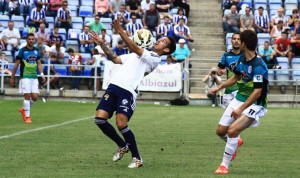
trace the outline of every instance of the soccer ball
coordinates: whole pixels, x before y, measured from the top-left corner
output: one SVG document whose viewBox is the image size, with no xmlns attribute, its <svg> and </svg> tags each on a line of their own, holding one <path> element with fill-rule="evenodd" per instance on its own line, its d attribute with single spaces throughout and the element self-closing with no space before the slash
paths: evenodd
<svg viewBox="0 0 300 178">
<path fill-rule="evenodd" d="M 145 29 L 139 29 L 141 30 L 136 30 L 133 36 L 133 42 L 138 46 L 142 48 L 147 48 L 151 46 L 152 46 L 153 41 L 153 37 L 150 31 Z"/>
</svg>

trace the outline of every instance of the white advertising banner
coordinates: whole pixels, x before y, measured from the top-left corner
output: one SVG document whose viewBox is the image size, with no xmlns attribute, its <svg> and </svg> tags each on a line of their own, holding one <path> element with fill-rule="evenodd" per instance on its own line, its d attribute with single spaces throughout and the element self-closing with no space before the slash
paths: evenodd
<svg viewBox="0 0 300 178">
<path fill-rule="evenodd" d="M 152 72 L 145 77 L 143 79 L 138 87 L 138 90 L 143 91 L 149 91 L 170 92 L 177 92 L 181 90 L 182 86 L 181 78 L 182 76 L 180 63 L 175 63 L 177 64 L 166 64 L 158 65 L 158 67 Z M 113 75 L 119 68 L 121 65 L 117 64 L 113 64 L 111 61 L 107 61 L 105 64 L 103 80 L 103 84 L 102 88 L 107 89 L 109 82 Z"/>
</svg>

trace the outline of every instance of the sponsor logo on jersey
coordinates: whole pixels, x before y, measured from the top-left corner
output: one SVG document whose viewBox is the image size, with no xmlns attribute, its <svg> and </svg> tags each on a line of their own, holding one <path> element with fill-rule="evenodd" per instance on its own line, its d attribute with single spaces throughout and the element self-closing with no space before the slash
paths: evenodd
<svg viewBox="0 0 300 178">
<path fill-rule="evenodd" d="M 37 57 L 33 55 L 31 55 L 26 58 L 26 62 L 29 64 L 36 64 L 36 61 Z"/>
<path fill-rule="evenodd" d="M 127 99 L 123 99 L 122 102 L 123 105 L 127 105 L 128 101 Z"/>
<path fill-rule="evenodd" d="M 253 82 L 260 83 L 264 82 L 263 81 L 263 76 L 261 75 L 255 75 L 253 79 Z"/>
</svg>

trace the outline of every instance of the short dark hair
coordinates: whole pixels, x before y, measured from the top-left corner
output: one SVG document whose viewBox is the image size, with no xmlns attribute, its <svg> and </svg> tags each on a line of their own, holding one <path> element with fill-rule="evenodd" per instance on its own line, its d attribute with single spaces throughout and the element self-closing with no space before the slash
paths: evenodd
<svg viewBox="0 0 300 178">
<path fill-rule="evenodd" d="M 263 42 L 269 44 L 271 43 L 268 41 Z"/>
<path fill-rule="evenodd" d="M 102 29 L 100 30 L 106 32 L 106 29 Z"/>
<path fill-rule="evenodd" d="M 123 40 L 119 40 L 118 43 L 119 44 L 123 44 Z"/>
<path fill-rule="evenodd" d="M 283 20 L 278 20 L 278 23 L 277 24 L 281 23 L 282 24 L 283 24 Z"/>
<path fill-rule="evenodd" d="M 59 25 L 57 24 L 53 27 L 55 28 L 59 28 Z"/>
<path fill-rule="evenodd" d="M 169 19 L 170 19 L 169 16 L 164 16 L 164 19 L 168 18 Z"/>
<path fill-rule="evenodd" d="M 260 10 L 260 9 L 264 10 L 265 9 L 261 6 L 257 9 Z"/>
<path fill-rule="evenodd" d="M 244 42 L 248 50 L 249 49 L 251 51 L 255 51 L 257 46 L 258 40 L 257 35 L 252 31 L 250 30 L 247 30 L 243 31 L 240 35 L 241 43 L 243 43 Z"/>
<path fill-rule="evenodd" d="M 68 48 L 67 51 L 67 53 L 74 53 L 74 50 L 72 48 Z"/>
<path fill-rule="evenodd" d="M 28 33 L 26 37 L 27 40 L 30 36 L 31 36 L 35 37 L 33 33 Z"/>
<path fill-rule="evenodd" d="M 94 48 L 93 51 L 94 55 L 100 54 L 99 53 L 99 52 L 97 48 Z"/>
<path fill-rule="evenodd" d="M 288 35 L 288 32 L 287 31 L 283 31 L 281 34 L 281 35 L 285 34 Z"/>
<path fill-rule="evenodd" d="M 37 3 L 36 8 L 42 8 L 44 6 L 40 4 L 38 4 Z"/>
<path fill-rule="evenodd" d="M 179 11 L 182 11 L 184 15 L 184 11 L 183 8 L 178 8 L 177 14 L 179 14 Z"/>
<path fill-rule="evenodd" d="M 182 21 L 186 20 L 184 18 L 180 18 L 179 20 L 184 20 Z"/>
<path fill-rule="evenodd" d="M 232 39 L 234 35 L 240 35 L 240 33 L 238 32 L 234 32 L 232 35 Z"/>
<path fill-rule="evenodd" d="M 174 51 L 175 53 L 176 47 L 176 41 L 173 37 L 169 36 L 166 37 L 168 38 L 170 42 L 170 43 L 165 47 L 169 49 L 169 52 L 165 53 L 165 55 L 168 55 L 173 53 Z"/>
</svg>

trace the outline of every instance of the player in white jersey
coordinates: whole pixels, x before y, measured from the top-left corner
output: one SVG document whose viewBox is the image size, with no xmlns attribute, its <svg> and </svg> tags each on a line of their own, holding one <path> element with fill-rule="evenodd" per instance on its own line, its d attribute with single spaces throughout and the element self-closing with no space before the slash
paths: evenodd
<svg viewBox="0 0 300 178">
<path fill-rule="evenodd" d="M 116 32 L 119 33 L 122 39 L 126 44 L 132 53 L 118 56 L 106 46 L 103 40 L 99 38 L 96 32 L 91 32 L 93 38 L 101 47 L 109 60 L 116 64 L 122 64 L 119 70 L 113 76 L 106 91 L 101 100 L 96 110 L 95 124 L 102 130 L 102 132 L 116 143 L 119 147 L 118 152 L 113 156 L 113 161 L 117 161 L 121 159 L 125 153 L 126 153 L 130 150 L 132 154 L 132 161 L 128 167 L 133 168 L 141 167 L 143 163 L 138 150 L 134 134 L 128 126 L 128 122 L 133 114 L 135 107 L 135 102 L 137 94 L 135 90 L 145 75 L 153 71 L 158 65 L 161 60 L 159 56 L 171 54 L 176 50 L 176 41 L 171 37 L 164 37 L 157 41 L 153 46 L 152 51 L 140 48 L 127 36 L 122 27 L 119 18 L 113 21 L 112 25 Z M 116 110 L 116 124 L 124 139 L 120 137 L 112 125 L 107 120 L 112 117 L 112 115 Z"/>
</svg>

